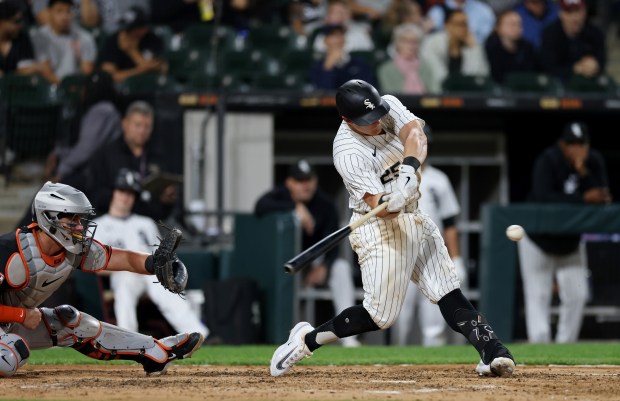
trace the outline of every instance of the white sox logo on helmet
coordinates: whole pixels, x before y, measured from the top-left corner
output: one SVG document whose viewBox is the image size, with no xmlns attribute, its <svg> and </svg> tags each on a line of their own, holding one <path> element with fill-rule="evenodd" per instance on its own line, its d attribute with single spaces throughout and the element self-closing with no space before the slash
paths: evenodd
<svg viewBox="0 0 620 401">
<path fill-rule="evenodd" d="M 368 108 L 372 110 L 374 110 L 375 106 L 369 99 L 365 99 L 364 101 L 364 105 Z"/>
</svg>

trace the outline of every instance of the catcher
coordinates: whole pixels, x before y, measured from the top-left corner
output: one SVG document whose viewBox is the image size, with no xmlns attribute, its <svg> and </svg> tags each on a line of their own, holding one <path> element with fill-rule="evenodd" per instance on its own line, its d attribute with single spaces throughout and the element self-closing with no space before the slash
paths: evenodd
<svg viewBox="0 0 620 401">
<path fill-rule="evenodd" d="M 105 269 L 112 271 L 130 271 L 142 274 L 155 274 L 160 283 L 171 292 L 182 293 L 187 282 L 187 269 L 174 253 L 182 237 L 178 229 L 171 229 L 153 254 L 143 253 L 110 247 L 93 239 L 97 225 L 90 220 L 95 215 L 89 199 L 80 191 L 68 185 L 47 182 L 36 194 L 32 205 L 33 223 L 0 237 L 0 376 L 11 376 L 28 361 L 30 350 L 58 347 L 71 347 L 91 358 L 102 360 L 125 359 L 141 363 L 147 375 L 164 374 L 174 360 L 188 358 L 202 345 L 203 337 L 200 333 L 183 333 L 161 339 L 126 330 L 101 321 L 69 305 L 61 305 L 54 308 L 37 307 L 65 282 L 76 268 L 86 272 L 95 272 Z"/>
</svg>

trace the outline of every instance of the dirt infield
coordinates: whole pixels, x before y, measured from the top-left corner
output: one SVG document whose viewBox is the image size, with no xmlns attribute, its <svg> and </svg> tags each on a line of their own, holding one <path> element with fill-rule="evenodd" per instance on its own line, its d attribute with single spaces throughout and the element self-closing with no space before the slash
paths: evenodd
<svg viewBox="0 0 620 401">
<path fill-rule="evenodd" d="M 274 378 L 269 375 L 267 367 L 245 366 L 172 366 L 166 376 L 145 377 L 140 366 L 67 365 L 63 366 L 27 366 L 12 377 L 1 379 L 0 399 L 39 400 L 112 400 L 131 401 L 138 400 L 161 401 L 194 400 L 383 400 L 449 400 L 461 401 L 506 400 L 515 401 L 568 400 L 585 401 L 618 400 L 620 392 L 620 367 L 616 366 L 545 366 L 518 366 L 516 374 L 509 378 L 482 378 L 475 375 L 472 365 L 395 366 L 297 366 L 290 375 Z"/>
</svg>

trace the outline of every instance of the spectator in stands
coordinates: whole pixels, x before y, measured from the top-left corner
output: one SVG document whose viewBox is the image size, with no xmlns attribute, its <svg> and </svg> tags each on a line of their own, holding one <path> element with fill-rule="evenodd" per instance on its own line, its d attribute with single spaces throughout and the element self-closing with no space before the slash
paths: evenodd
<svg viewBox="0 0 620 401">
<path fill-rule="evenodd" d="M 138 304 L 142 296 L 147 295 L 170 325 L 178 332 L 199 332 L 206 338 L 209 332 L 207 328 L 192 309 L 191 303 L 185 298 L 179 296 L 167 290 L 152 277 L 124 271 L 108 272 L 99 273 L 109 277 L 109 284 L 114 296 L 114 310 L 115 322 L 111 322 L 122 328 L 138 332 L 139 320 L 137 314 Z M 141 194 L 141 188 L 139 183 L 140 177 L 138 173 L 127 169 L 121 169 L 114 182 L 112 197 L 107 213 L 93 220 L 97 223 L 95 239 L 118 248 L 142 252 L 153 253 L 159 243 L 160 233 L 155 221 L 149 217 L 136 214 L 132 212 L 136 199 Z"/>
<path fill-rule="evenodd" d="M 496 16 L 510 9 L 512 9 L 522 0 L 486 0 L 486 1 L 492 9 Z"/>
<path fill-rule="evenodd" d="M 107 38 L 101 56 L 101 68 L 112 75 L 115 81 L 119 83 L 130 77 L 146 73 L 155 73 L 166 74 L 168 66 L 164 58 L 165 45 L 162 39 L 152 32 L 149 26 L 149 22 L 146 12 L 138 7 L 133 7 L 124 13 L 120 21 L 120 30 Z"/>
<path fill-rule="evenodd" d="M 355 78 L 360 79 L 376 84 L 377 80 L 373 68 L 363 57 L 352 55 L 345 49 L 345 36 L 346 28 L 342 25 L 327 25 L 322 28 L 322 37 L 325 43 L 325 53 L 322 59 L 318 60 L 311 66 L 310 73 L 311 82 L 315 89 L 336 90 L 347 81 Z"/>
<path fill-rule="evenodd" d="M 515 10 L 508 10 L 499 14 L 496 27 L 494 31 L 487 39 L 485 46 L 486 54 L 489 62 L 490 72 L 493 79 L 498 83 L 503 83 L 506 75 L 513 72 L 529 72 L 540 71 L 540 65 L 539 56 L 533 45 L 522 37 L 523 29 L 520 16 Z"/>
<path fill-rule="evenodd" d="M 374 50 L 374 44 L 371 33 L 367 26 L 352 19 L 351 9 L 348 1 L 344 0 L 329 0 L 327 11 L 325 17 L 323 26 L 328 25 L 342 25 L 346 27 L 345 44 L 345 48 L 348 52 L 359 51 L 369 51 Z M 323 33 L 319 31 L 314 40 L 313 47 L 315 51 L 323 53 L 326 51 L 325 42 L 323 37 Z"/>
<path fill-rule="evenodd" d="M 294 212 L 301 226 L 302 232 L 302 249 L 307 249 L 339 228 L 339 219 L 337 207 L 331 199 L 318 185 L 318 178 L 312 166 L 305 160 L 301 159 L 290 166 L 287 176 L 283 185 L 279 185 L 260 197 L 255 206 L 255 216 L 261 217 L 269 213 L 280 212 Z M 307 286 L 320 287 L 327 285 L 331 290 L 334 307 L 338 313 L 355 304 L 353 275 L 350 263 L 339 257 L 339 248 L 335 247 L 317 260 L 314 264 L 303 271 L 303 284 Z M 342 339 L 343 346 L 353 347 L 361 345 L 355 336 L 354 336 Z"/>
<path fill-rule="evenodd" d="M 72 14 L 71 16 L 75 24 L 89 29 L 93 29 L 99 26 L 101 18 L 100 9 L 102 1 L 100 0 L 78 0 L 72 3 Z M 35 16 L 37 24 L 41 26 L 48 25 L 51 19 L 50 10 L 51 0 L 32 0 L 32 11 Z"/>
<path fill-rule="evenodd" d="M 457 225 L 457 219 L 460 212 L 460 208 L 457 197 L 447 174 L 430 164 L 427 159 L 421 168 L 421 180 L 420 189 L 424 194 L 419 201 L 419 209 L 430 216 L 440 230 L 460 281 L 460 288 L 466 293 L 468 286 L 468 275 L 460 253 L 459 235 Z M 414 324 L 414 317 L 416 317 L 421 331 L 421 343 L 425 346 L 441 346 L 449 342 L 447 324 L 437 304 L 434 304 L 422 294 L 417 285 L 410 280 L 400 314 L 392 328 L 395 335 L 395 343 L 399 345 L 406 345 L 411 343 L 410 338 Z M 428 144 L 432 142 L 433 135 L 429 124 L 425 124 L 424 129 Z M 458 336 L 459 341 L 463 338 Z"/>
<path fill-rule="evenodd" d="M 29 35 L 27 31 L 23 29 L 24 16 L 20 8 L 20 4 L 15 0 L 3 0 L 0 4 L 0 77 L 11 73 L 25 75 L 39 74 L 51 81 L 52 71 L 49 64 L 36 62 L 32 43 Z"/>
<path fill-rule="evenodd" d="M 58 83 L 66 76 L 80 73 L 89 74 L 93 71 L 96 60 L 97 50 L 94 39 L 90 33 L 72 23 L 72 8 L 73 0 L 50 0 L 48 8 L 48 23 L 31 32 L 31 38 L 37 59 L 41 62 L 49 63 L 53 71 L 52 83 Z"/>
<path fill-rule="evenodd" d="M 87 174 L 89 179 L 88 192 L 93 205 L 98 210 L 108 210 L 114 186 L 114 182 L 120 169 L 127 168 L 138 172 L 143 183 L 145 178 L 154 176 L 170 171 L 168 167 L 168 158 L 162 154 L 163 150 L 147 146 L 151 138 L 154 120 L 154 109 L 145 101 L 134 101 L 128 107 L 122 122 L 122 136 L 116 140 L 104 146 L 90 161 Z M 172 215 L 177 198 L 178 191 L 176 183 L 166 183 L 160 193 L 154 193 L 144 189 L 135 205 L 134 212 L 150 217 L 156 220 L 165 220 Z"/>
<path fill-rule="evenodd" d="M 369 27 L 372 29 L 378 28 L 384 16 L 391 4 L 391 0 L 351 0 L 350 5 L 351 5 L 352 17 L 355 20 L 368 23 Z"/>
<path fill-rule="evenodd" d="M 534 343 L 547 343 L 552 341 L 550 316 L 554 279 L 558 285 L 560 302 L 558 323 L 555 341 L 559 343 L 574 342 L 578 340 L 585 306 L 588 296 L 588 282 L 584 243 L 579 235 L 533 235 L 527 234 L 518 243 L 521 274 L 523 281 L 526 325 L 528 340 Z M 533 202 L 607 205 L 612 200 L 608 188 L 608 175 L 604 159 L 598 151 L 590 147 L 590 136 L 586 124 L 577 121 L 568 123 L 557 143 L 544 150 L 536 160 L 532 172 L 532 184 L 528 201 Z"/>
<path fill-rule="evenodd" d="M 417 25 L 426 33 L 432 29 L 432 21 L 427 18 L 421 5 L 416 0 L 393 0 L 383 16 L 381 27 L 385 32 L 391 33 L 398 26 L 407 23 L 411 23 Z"/>
<path fill-rule="evenodd" d="M 573 74 L 586 77 L 594 77 L 605 73 L 607 57 L 604 33 L 595 25 L 587 20 L 587 9 L 585 0 L 560 0 L 560 8 L 559 19 L 544 29 L 542 38 L 541 55 L 543 70 L 547 73 L 560 79 L 564 82 L 568 81 Z"/>
<path fill-rule="evenodd" d="M 469 29 L 474 35 L 478 43 L 483 43 L 494 28 L 496 19 L 495 13 L 488 4 L 480 0 L 445 0 L 444 3 L 435 5 L 428 10 L 427 15 L 432 22 L 433 31 L 440 31 L 444 29 L 445 22 L 447 21 L 447 15 L 449 11 L 460 10 L 466 14 L 469 25 Z"/>
<path fill-rule="evenodd" d="M 419 95 L 426 93 L 426 85 L 423 78 L 420 74 L 420 67 L 419 50 L 424 34 L 421 28 L 411 23 L 407 23 L 396 27 L 393 32 L 393 40 L 387 52 L 391 55 L 391 59 L 384 62 L 378 67 L 378 74 L 379 86 L 383 92 Z"/>
<path fill-rule="evenodd" d="M 462 10 L 454 10 L 448 13 L 444 30 L 427 35 L 422 43 L 420 54 L 422 76 L 429 77 L 425 81 L 429 93 L 437 94 L 442 92 L 442 83 L 449 75 L 488 76 L 489 72 L 488 64 L 484 50 L 468 27 L 467 16 Z"/>
<path fill-rule="evenodd" d="M 151 0 L 79 0 L 74 3 L 73 9 L 74 19 L 75 23 L 89 30 L 100 29 L 104 35 L 111 35 L 115 33 L 119 30 L 119 22 L 124 13 L 132 7 L 139 7 L 144 10 L 149 15 L 150 11 Z M 48 22 L 47 6 L 49 0 L 32 0 L 32 9 L 38 24 L 43 25 Z M 165 2 L 172 1 L 167 0 Z"/>
<path fill-rule="evenodd" d="M 559 12 L 559 8 L 557 4 L 554 0 L 521 0 L 521 2 L 515 6 L 515 10 L 518 12 L 522 19 L 523 27 L 523 37 L 534 45 L 537 50 L 540 49 L 542 38 L 542 31 L 547 26 L 558 19 Z"/>
<path fill-rule="evenodd" d="M 324 19 L 327 12 L 327 4 L 328 0 L 292 0 L 290 4 L 290 12 L 289 17 L 291 26 L 297 35 L 308 37 L 318 28 L 323 25 Z"/>
<path fill-rule="evenodd" d="M 122 130 L 121 125 L 121 116 L 118 109 L 117 95 L 112 77 L 108 73 L 98 70 L 89 75 L 86 79 L 78 108 L 76 117 L 79 121 L 79 132 L 76 144 L 58 145 L 48 156 L 46 164 L 44 181 L 62 182 L 82 190 L 86 187 L 87 178 L 85 174 L 85 168 L 89 161 L 102 146 L 121 137 Z"/>
</svg>

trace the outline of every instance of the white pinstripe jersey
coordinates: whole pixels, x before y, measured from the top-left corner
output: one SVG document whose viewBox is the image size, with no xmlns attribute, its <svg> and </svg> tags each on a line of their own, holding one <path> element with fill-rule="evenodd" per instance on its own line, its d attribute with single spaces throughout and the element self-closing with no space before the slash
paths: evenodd
<svg viewBox="0 0 620 401">
<path fill-rule="evenodd" d="M 343 121 L 334 140 L 333 147 L 334 165 L 342 177 L 350 196 L 349 207 L 359 213 L 365 213 L 371 209 L 363 199 L 364 193 L 374 194 L 392 192 L 396 189 L 395 185 L 399 167 L 403 159 L 404 153 L 404 146 L 399 137 L 400 129 L 412 120 L 418 119 L 424 124 L 423 120 L 413 114 L 395 97 L 391 95 L 385 95 L 381 97 L 390 105 L 390 111 L 380 121 L 385 133 L 377 136 L 369 136 L 357 134 Z"/>
<path fill-rule="evenodd" d="M 397 217 L 391 219 L 371 218 L 351 233 L 349 238 L 353 251 L 357 254 L 361 270 L 364 293 L 364 307 L 379 328 L 389 328 L 399 315 L 410 281 L 414 282 L 428 299 L 436 303 L 446 294 L 459 287 L 459 280 L 438 227 L 424 211 L 416 209 L 416 196 Z M 423 121 L 412 113 L 395 96 L 383 95 L 383 99 L 390 105 L 390 111 L 380 121 L 385 133 L 377 136 L 358 135 L 343 121 L 333 143 L 334 165 L 342 177 L 350 196 L 349 205 L 353 212 L 351 220 L 356 220 L 371 208 L 363 199 L 365 193 L 377 194 L 396 190 L 396 180 L 404 155 L 404 147 L 398 134 L 404 125 L 416 119 Z"/>
</svg>

